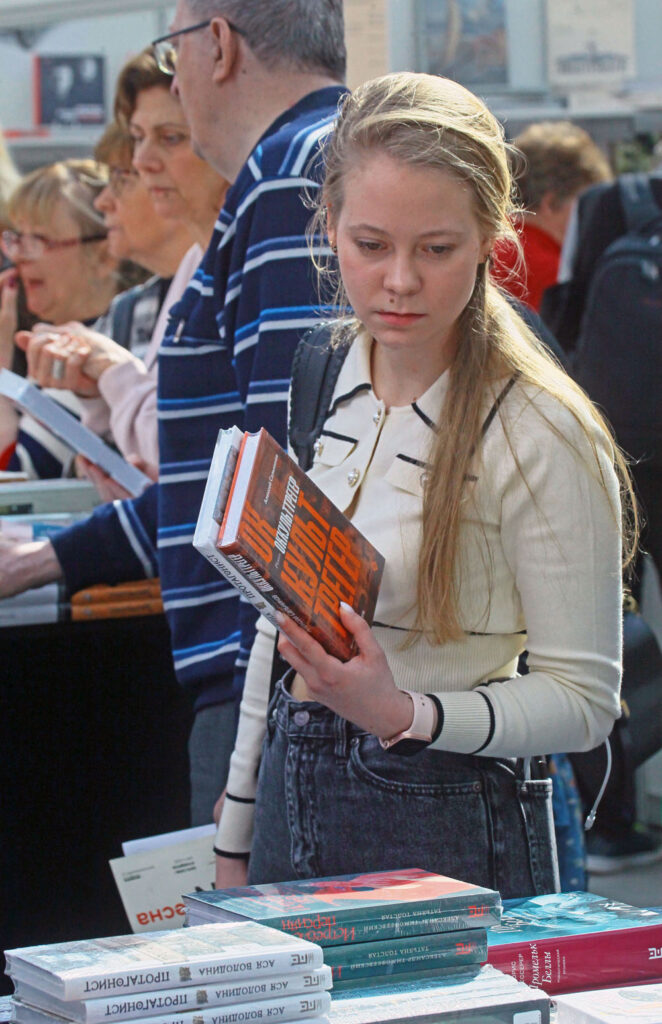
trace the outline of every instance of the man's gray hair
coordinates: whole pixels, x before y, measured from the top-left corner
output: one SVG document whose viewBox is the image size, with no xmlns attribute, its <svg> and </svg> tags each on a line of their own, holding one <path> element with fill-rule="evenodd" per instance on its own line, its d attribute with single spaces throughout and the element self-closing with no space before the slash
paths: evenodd
<svg viewBox="0 0 662 1024">
<path fill-rule="evenodd" d="M 249 48 L 268 67 L 288 66 L 304 72 L 324 73 L 339 81 L 345 80 L 346 56 L 342 0 L 186 0 L 186 5 L 193 16 L 201 20 L 206 17 L 223 16 L 242 30 Z"/>
</svg>

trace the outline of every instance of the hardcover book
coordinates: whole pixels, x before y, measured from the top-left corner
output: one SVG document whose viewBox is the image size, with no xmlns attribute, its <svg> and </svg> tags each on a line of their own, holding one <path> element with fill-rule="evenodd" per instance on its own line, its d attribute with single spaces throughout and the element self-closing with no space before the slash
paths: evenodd
<svg viewBox="0 0 662 1024">
<path fill-rule="evenodd" d="M 442 981 L 429 980 L 394 982 L 377 987 L 334 994 L 330 1014 L 330 1024 L 398 1024 L 406 1022 L 410 1024 L 501 1024 L 550 1024 L 550 1000 L 542 991 L 533 989 L 486 965 L 474 975 L 446 978 Z"/>
<path fill-rule="evenodd" d="M 287 996 L 315 994 L 326 991 L 332 984 L 331 970 L 327 965 L 317 969 L 301 973 L 226 981 L 203 985 L 192 985 L 124 996 L 116 994 L 102 998 L 71 1001 L 58 999 L 22 982 L 15 983 L 15 997 L 23 1003 L 79 1024 L 101 1024 L 108 1022 L 157 1017 L 166 1014 L 178 1014 L 203 1007 L 216 1007 L 243 1002 L 262 1002 Z"/>
<path fill-rule="evenodd" d="M 193 893 L 183 896 L 189 922 L 195 924 L 213 920 L 254 920 L 325 946 L 473 928 L 495 924 L 500 920 L 501 900 L 497 891 L 415 868 L 393 871 L 356 874 Z"/>
<path fill-rule="evenodd" d="M 463 965 L 484 963 L 487 957 L 487 947 L 486 932 L 484 927 L 451 932 L 439 932 L 426 935 L 417 935 L 370 942 L 360 942 L 327 947 L 324 955 L 325 963 L 331 967 L 334 983 L 353 979 L 392 976 L 417 970 L 428 970 L 434 968 L 459 967 Z"/>
<path fill-rule="evenodd" d="M 549 994 L 570 992 L 581 989 L 605 987 L 631 982 L 662 981 L 662 912 L 635 907 L 590 893 L 577 891 L 505 901 L 501 923 L 488 928 L 488 962 L 521 981 L 544 990 Z"/>
<path fill-rule="evenodd" d="M 181 1012 L 161 1013 L 149 1019 L 152 1024 L 245 1024 L 249 1022 L 275 1020 L 288 1021 L 318 1018 L 330 1010 L 331 1000 L 327 990 L 315 993 L 284 996 L 255 1001 L 248 1000 L 225 1006 L 211 1006 L 199 1005 L 193 1010 Z M 14 999 L 13 1005 L 13 1020 L 18 1024 L 62 1024 L 62 1018 Z M 143 1016 L 127 1019 L 127 1024 L 140 1024 Z M 240 990 L 240 984 L 235 987 Z"/>
<path fill-rule="evenodd" d="M 624 1024 L 631 1021 L 641 1024 L 659 1024 L 662 1020 L 662 984 L 647 984 L 597 990 L 591 990 L 558 996 L 555 1000 L 557 1024 Z"/>
<path fill-rule="evenodd" d="M 241 978 L 300 973 L 323 966 L 322 948 L 293 935 L 281 933 L 253 922 L 241 922 L 83 940 L 6 950 L 7 972 L 14 982 L 24 982 L 62 1000 L 99 998 L 106 994 L 124 994 Z"/>
<path fill-rule="evenodd" d="M 0 393 L 11 400 L 23 411 L 47 428 L 74 451 L 84 456 L 103 470 L 133 496 L 137 496 L 152 482 L 149 478 L 107 445 L 58 403 L 29 381 L 7 369 L 0 369 Z"/>
<path fill-rule="evenodd" d="M 356 652 L 353 640 L 339 619 L 339 602 L 344 601 L 371 623 L 384 564 L 383 557 L 264 429 L 254 434 L 244 434 L 227 499 L 213 493 L 202 498 L 203 522 L 197 521 L 202 536 L 205 521 L 209 529 L 210 506 L 218 518 L 224 511 L 215 546 L 222 559 L 214 564 L 227 576 L 230 569 L 259 593 L 254 602 L 273 623 L 276 610 L 289 615 L 320 642 L 328 652 L 346 661 Z M 221 483 L 227 482 L 227 475 L 220 474 Z"/>
</svg>

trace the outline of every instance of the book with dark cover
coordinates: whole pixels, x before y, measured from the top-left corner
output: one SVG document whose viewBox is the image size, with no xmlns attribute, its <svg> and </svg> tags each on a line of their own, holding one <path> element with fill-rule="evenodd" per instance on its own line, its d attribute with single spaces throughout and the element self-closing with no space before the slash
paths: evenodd
<svg viewBox="0 0 662 1024">
<path fill-rule="evenodd" d="M 324 962 L 332 968 L 333 983 L 359 978 L 393 976 L 418 970 L 422 971 L 437 968 L 457 967 L 484 963 L 487 957 L 487 945 L 486 932 L 484 927 L 451 932 L 440 932 L 424 935 L 416 935 L 369 942 L 361 942 L 325 947 Z"/>
<path fill-rule="evenodd" d="M 332 993 L 332 1003 L 329 1015 L 330 1024 L 434 1024 L 550 1024 L 550 1001 L 546 994 L 516 981 L 485 964 L 475 974 L 437 980 L 392 981 L 381 986 L 336 993 Z"/>
<path fill-rule="evenodd" d="M 330 989 L 332 985 L 331 969 L 327 965 L 314 970 L 277 976 L 263 976 L 183 986 L 125 995 L 115 994 L 100 998 L 65 1001 L 19 981 L 15 982 L 15 997 L 21 1002 L 60 1017 L 82 1024 L 101 1024 L 138 1018 L 143 1019 L 195 1010 L 201 1006 L 210 1007 L 231 1005 L 239 1001 L 254 1002 L 301 994 L 312 994 Z"/>
<path fill-rule="evenodd" d="M 98 998 L 108 994 L 126 994 L 230 979 L 298 973 L 323 966 L 322 948 L 289 934 L 283 934 L 253 922 L 241 922 L 89 939 L 6 950 L 7 972 L 14 981 L 21 981 L 63 1000 Z"/>
<path fill-rule="evenodd" d="M 590 893 L 577 891 L 504 901 L 504 910 L 500 924 L 488 928 L 488 962 L 519 980 L 552 994 L 631 983 L 662 981 L 662 912 L 635 907 Z"/>
<path fill-rule="evenodd" d="M 217 550 L 237 573 L 258 592 L 262 612 L 272 619 L 277 609 L 289 615 L 321 643 L 328 652 L 343 660 L 351 658 L 356 652 L 355 643 L 340 621 L 339 602 L 344 601 L 371 623 L 384 564 L 383 557 L 268 433 L 264 428 L 255 434 L 245 434 L 239 455 L 217 540 Z M 218 563 L 219 570 L 225 573 L 225 565 Z"/>
<path fill-rule="evenodd" d="M 214 920 L 255 920 L 326 946 L 481 927 L 496 923 L 500 920 L 501 900 L 497 891 L 415 868 L 310 879 L 193 893 L 183 896 L 189 922 L 193 924 Z"/>
</svg>

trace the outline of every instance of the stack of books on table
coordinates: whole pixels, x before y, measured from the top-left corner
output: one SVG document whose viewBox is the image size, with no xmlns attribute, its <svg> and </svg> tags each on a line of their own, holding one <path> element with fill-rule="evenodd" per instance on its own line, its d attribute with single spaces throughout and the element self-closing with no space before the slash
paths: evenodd
<svg viewBox="0 0 662 1024">
<path fill-rule="evenodd" d="M 279 932 L 253 922 L 214 925 L 14 949 L 6 952 L 7 970 L 14 985 L 11 1020 L 19 1024 L 99 1024 L 107 1022 L 162 1024 L 243 1024 L 268 1020 L 299 1021 L 323 1020 L 330 1007 L 331 972 L 323 963 L 322 948 L 296 936 Z"/>
<path fill-rule="evenodd" d="M 109 585 L 96 585 L 67 596 L 64 584 L 56 582 L 30 589 L 11 597 L 0 600 L 0 626 L 18 626 L 67 621 L 85 621 L 91 619 L 123 618 L 159 614 L 163 612 L 163 607 L 159 578 Z"/>
<path fill-rule="evenodd" d="M 401 1019 L 464 1019 L 456 1013 L 468 1011 L 474 1000 L 494 1015 L 473 1020 L 515 1021 L 513 1006 L 523 1013 L 530 1002 L 534 1014 L 526 1024 L 540 1024 L 550 1018 L 548 998 L 483 963 L 487 958 L 486 925 L 499 922 L 502 904 L 497 891 L 414 868 L 404 870 L 312 879 L 184 895 L 188 922 L 253 920 L 321 944 L 325 963 L 333 971 L 332 1020 L 342 1024 L 359 1024 L 374 1020 L 395 1021 Z M 415 1000 L 416 1014 L 406 1009 Z"/>
</svg>

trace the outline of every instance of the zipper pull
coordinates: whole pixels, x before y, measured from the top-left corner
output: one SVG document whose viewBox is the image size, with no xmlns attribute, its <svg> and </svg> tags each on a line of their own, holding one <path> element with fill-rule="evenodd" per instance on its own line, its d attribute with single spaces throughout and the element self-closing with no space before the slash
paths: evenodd
<svg viewBox="0 0 662 1024">
<path fill-rule="evenodd" d="M 172 344 L 177 344 L 180 340 L 185 326 L 186 320 L 185 318 L 181 318 L 179 322 L 173 336 Z"/>
</svg>

